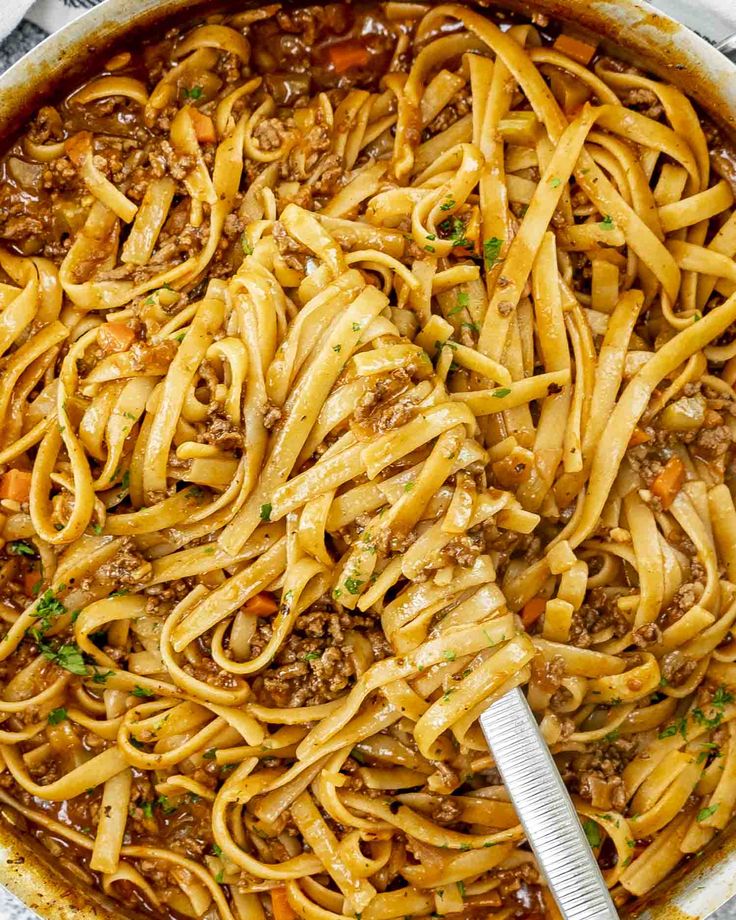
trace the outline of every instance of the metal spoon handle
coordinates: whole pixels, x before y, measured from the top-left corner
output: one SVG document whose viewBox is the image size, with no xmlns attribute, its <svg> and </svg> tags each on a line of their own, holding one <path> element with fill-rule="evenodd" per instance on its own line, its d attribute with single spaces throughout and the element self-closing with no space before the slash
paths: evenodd
<svg viewBox="0 0 736 920">
<path fill-rule="evenodd" d="M 618 920 L 618 916 L 571 800 L 527 702 L 522 692 L 516 688 L 491 705 L 480 718 L 480 724 L 542 872 L 565 920 Z"/>
</svg>

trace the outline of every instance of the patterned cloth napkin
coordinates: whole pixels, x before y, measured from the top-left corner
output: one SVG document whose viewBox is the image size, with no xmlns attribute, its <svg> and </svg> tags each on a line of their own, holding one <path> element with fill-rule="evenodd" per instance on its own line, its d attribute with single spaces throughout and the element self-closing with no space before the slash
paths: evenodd
<svg viewBox="0 0 736 920">
<path fill-rule="evenodd" d="M 97 4 L 100 0 L 6 0 L 0 0 L 0 73 L 49 34 Z M 736 30 L 736 3 L 732 0 L 707 0 L 705 5 L 695 0 L 655 0 L 655 6 L 717 43 Z M 37 917 L 0 886 L 0 916 L 12 920 L 33 920 Z M 732 902 L 714 914 L 712 920 L 736 920 L 736 908 Z"/>
<path fill-rule="evenodd" d="M 95 6 L 100 0 L 20 0 L 0 0 L 0 73 L 44 38 L 87 10 Z"/>
</svg>

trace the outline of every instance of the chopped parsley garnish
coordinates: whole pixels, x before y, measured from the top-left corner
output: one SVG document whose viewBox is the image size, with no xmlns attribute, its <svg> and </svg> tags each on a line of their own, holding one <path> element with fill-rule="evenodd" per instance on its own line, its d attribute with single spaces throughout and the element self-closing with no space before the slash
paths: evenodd
<svg viewBox="0 0 736 920">
<path fill-rule="evenodd" d="M 413 490 L 415 486 L 415 480 L 411 480 L 404 484 L 404 492 L 409 492 Z"/>
<path fill-rule="evenodd" d="M 131 694 L 140 698 L 152 698 L 155 694 L 151 691 L 136 684 Z"/>
<path fill-rule="evenodd" d="M 320 659 L 321 657 L 320 653 L 316 651 L 310 651 L 304 655 L 304 661 L 310 661 Z"/>
<path fill-rule="evenodd" d="M 601 845 L 602 839 L 600 830 L 597 824 L 593 820 L 589 819 L 583 823 L 583 829 L 589 843 L 592 848 L 598 847 Z"/>
<path fill-rule="evenodd" d="M 224 854 L 223 853 L 222 849 L 218 844 L 214 843 L 212 845 L 212 851 L 215 856 L 220 857 Z"/>
<path fill-rule="evenodd" d="M 49 588 L 40 599 L 33 615 L 40 621 L 39 629 L 42 634 L 48 631 L 51 627 L 55 619 L 66 612 L 66 609 Z"/>
<path fill-rule="evenodd" d="M 186 99 L 196 100 L 200 99 L 203 93 L 203 88 L 197 85 L 190 88 L 185 88 L 183 91 L 183 97 Z"/>
<path fill-rule="evenodd" d="M 216 759 L 216 751 L 215 747 L 210 749 L 206 750 L 203 754 L 204 759 L 211 760 Z"/>
<path fill-rule="evenodd" d="M 675 723 L 669 726 L 659 733 L 658 738 L 663 739 L 674 736 L 679 732 L 684 739 L 686 736 L 687 722 L 685 718 L 682 718 Z"/>
<path fill-rule="evenodd" d="M 550 186 L 553 188 L 557 188 L 561 185 L 562 181 L 559 177 L 553 177 L 550 181 Z"/>
<path fill-rule="evenodd" d="M 459 893 L 461 898 L 465 898 L 465 887 L 463 882 L 459 880 L 456 884 Z"/>
<path fill-rule="evenodd" d="M 344 581 L 344 585 L 347 591 L 352 595 L 356 595 L 360 593 L 360 589 L 364 583 L 364 582 L 357 579 L 353 577 L 349 577 Z"/>
<path fill-rule="evenodd" d="M 253 255 L 254 250 L 248 241 L 246 236 L 244 233 L 241 237 L 241 244 L 243 251 L 245 255 Z"/>
<path fill-rule="evenodd" d="M 17 555 L 36 556 L 36 550 L 29 544 L 23 541 L 17 540 L 19 541 L 13 541 L 8 544 L 8 550 L 11 555 Z"/>
<path fill-rule="evenodd" d="M 717 810 L 719 806 L 719 803 L 715 803 L 717 804 L 711 806 L 705 807 L 699 811 L 696 819 L 699 823 L 703 821 L 714 814 Z"/>
<path fill-rule="evenodd" d="M 107 679 L 115 673 L 113 670 L 110 670 L 106 672 L 99 671 L 95 671 L 92 679 L 94 683 L 102 684 L 106 683 Z"/>
<path fill-rule="evenodd" d="M 144 815 L 147 819 L 153 819 L 153 811 L 154 801 L 145 801 L 140 806 L 142 811 Z"/>
<path fill-rule="evenodd" d="M 67 711 L 63 706 L 58 708 L 54 709 L 49 713 L 47 718 L 50 725 L 57 725 L 68 718 Z"/>
<path fill-rule="evenodd" d="M 497 389 L 493 391 L 492 396 L 496 398 L 503 398 L 511 393 L 511 389 L 507 387 L 503 387 Z"/>
<path fill-rule="evenodd" d="M 177 810 L 177 806 L 170 803 L 168 797 L 164 795 L 159 795 L 155 802 L 155 804 L 163 810 L 164 815 L 169 815 Z"/>
<path fill-rule="evenodd" d="M 223 884 L 224 882 L 224 870 L 220 870 L 215 877 L 215 881 L 219 884 Z"/>
<path fill-rule="evenodd" d="M 457 656 L 456 652 L 453 650 L 446 650 L 443 654 L 445 660 L 450 662 L 455 660 Z"/>
<path fill-rule="evenodd" d="M 451 210 L 455 206 L 456 202 L 452 199 L 448 199 L 440 206 L 440 210 L 445 211 Z"/>
<path fill-rule="evenodd" d="M 503 240 L 495 237 L 493 237 L 483 242 L 483 251 L 485 266 L 488 271 L 500 261 L 499 257 L 501 249 L 503 245 Z"/>
<path fill-rule="evenodd" d="M 717 708 L 721 708 L 734 701 L 734 696 L 722 686 L 719 686 L 716 690 L 711 701 L 712 705 Z"/>
<path fill-rule="evenodd" d="M 270 518 L 272 510 L 272 503 L 263 503 L 260 508 L 260 519 L 264 521 L 270 521 Z"/>
<path fill-rule="evenodd" d="M 46 658 L 71 673 L 81 676 L 86 676 L 88 672 L 88 668 L 84 661 L 82 653 L 76 644 L 65 644 L 55 648 L 42 641 L 38 643 L 41 654 Z"/>
<path fill-rule="evenodd" d="M 452 217 L 444 220 L 439 226 L 446 236 L 451 242 L 454 248 L 473 249 L 473 243 L 466 238 L 465 235 L 467 228 L 465 223 L 459 217 Z"/>
<path fill-rule="evenodd" d="M 602 221 L 599 224 L 600 229 L 606 231 L 611 231 L 615 229 L 615 224 L 611 215 L 606 215 Z"/>
</svg>

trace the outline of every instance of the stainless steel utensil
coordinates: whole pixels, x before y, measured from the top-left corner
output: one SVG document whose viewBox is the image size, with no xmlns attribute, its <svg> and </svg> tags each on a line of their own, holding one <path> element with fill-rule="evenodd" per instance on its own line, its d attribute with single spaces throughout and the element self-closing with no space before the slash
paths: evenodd
<svg viewBox="0 0 736 920">
<path fill-rule="evenodd" d="M 492 704 L 480 718 L 481 727 L 541 870 L 565 920 L 618 920 L 618 916 L 571 800 L 523 693 L 517 688 Z"/>
</svg>

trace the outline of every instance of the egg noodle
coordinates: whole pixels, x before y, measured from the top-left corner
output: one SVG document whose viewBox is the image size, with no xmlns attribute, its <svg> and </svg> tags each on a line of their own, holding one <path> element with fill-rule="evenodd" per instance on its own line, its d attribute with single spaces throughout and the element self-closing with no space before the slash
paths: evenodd
<svg viewBox="0 0 736 920">
<path fill-rule="evenodd" d="M 618 905 L 645 894 L 724 829 L 736 805 L 736 515 L 730 485 L 736 416 L 736 220 L 730 179 L 712 171 L 705 125 L 684 94 L 547 23 L 491 16 L 463 6 L 388 3 L 374 7 L 388 51 L 375 80 L 357 39 L 333 43 L 334 70 L 359 49 L 336 84 L 285 103 L 257 63 L 255 28 L 279 19 L 278 7 L 213 16 L 167 38 L 166 55 L 146 74 L 124 54 L 43 116 L 51 130 L 25 134 L 5 157 L 5 179 L 29 168 L 41 183 L 66 168 L 74 195 L 46 201 L 68 224 L 58 253 L 16 237 L 0 250 L 0 452 L 4 589 L 0 649 L 0 796 L 7 819 L 32 831 L 87 880 L 139 910 L 229 920 L 558 917 L 478 727 L 482 709 L 512 687 L 524 686 Z M 117 106 L 142 130 L 122 144 L 104 117 Z M 156 137 L 167 144 L 168 168 L 151 169 Z"/>
</svg>

